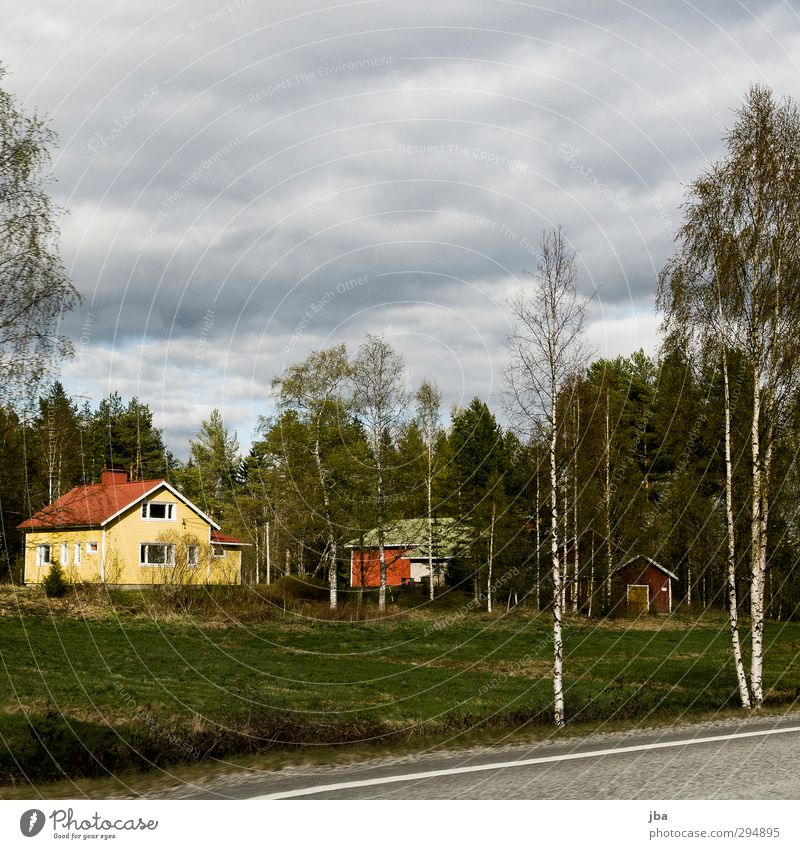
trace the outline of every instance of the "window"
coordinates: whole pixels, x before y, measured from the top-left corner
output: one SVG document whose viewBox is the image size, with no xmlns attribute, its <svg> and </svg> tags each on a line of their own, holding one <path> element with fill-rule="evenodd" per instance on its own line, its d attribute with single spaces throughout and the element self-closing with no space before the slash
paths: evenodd
<svg viewBox="0 0 800 849">
<path fill-rule="evenodd" d="M 141 516 L 145 519 L 170 520 L 175 520 L 175 504 L 168 502 L 146 502 L 142 504 Z"/>
<path fill-rule="evenodd" d="M 212 548 L 213 557 L 218 558 L 225 557 L 225 552 L 224 548 L 220 545 L 213 545 Z"/>
<path fill-rule="evenodd" d="M 80 543 L 75 543 L 73 547 L 73 562 L 75 566 L 80 565 L 81 559 L 82 547 Z"/>
<path fill-rule="evenodd" d="M 187 548 L 187 560 L 188 566 L 193 567 L 197 567 L 198 563 L 199 549 L 199 545 L 189 545 Z"/>
<path fill-rule="evenodd" d="M 174 544 L 157 543 L 144 543 L 140 545 L 140 564 L 150 566 L 173 566 L 175 561 L 175 548 Z"/>
<path fill-rule="evenodd" d="M 60 561 L 62 565 L 66 565 L 68 562 L 68 555 L 69 549 L 67 543 L 62 543 L 60 547 Z"/>
<path fill-rule="evenodd" d="M 46 544 L 36 546 L 36 565 L 41 566 L 49 564 L 51 553 L 51 546 Z"/>
<path fill-rule="evenodd" d="M 98 543 L 94 541 L 86 543 L 86 551 L 90 554 L 94 554 L 98 552 Z"/>
</svg>

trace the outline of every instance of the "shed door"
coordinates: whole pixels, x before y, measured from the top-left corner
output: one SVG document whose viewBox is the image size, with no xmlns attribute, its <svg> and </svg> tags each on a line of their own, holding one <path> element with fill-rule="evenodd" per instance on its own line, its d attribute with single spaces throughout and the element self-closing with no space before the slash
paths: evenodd
<svg viewBox="0 0 800 849">
<path fill-rule="evenodd" d="M 648 612 L 649 608 L 649 585 L 627 585 L 627 607 L 628 613 L 635 615 L 640 615 Z"/>
</svg>

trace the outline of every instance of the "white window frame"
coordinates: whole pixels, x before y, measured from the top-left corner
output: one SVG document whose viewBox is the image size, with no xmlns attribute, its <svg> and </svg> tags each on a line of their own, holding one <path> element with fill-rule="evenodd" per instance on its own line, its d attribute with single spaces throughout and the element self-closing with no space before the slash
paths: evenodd
<svg viewBox="0 0 800 849">
<path fill-rule="evenodd" d="M 36 566 L 42 566 L 49 565 L 51 561 L 50 559 L 52 554 L 52 548 L 50 544 L 38 544 L 36 547 Z M 46 548 L 47 555 L 46 558 L 43 556 Z"/>
<path fill-rule="evenodd" d="M 68 543 L 62 542 L 60 546 L 60 562 L 62 566 L 69 564 L 69 548 Z"/>
<path fill-rule="evenodd" d="M 78 567 L 81 563 L 82 557 L 82 547 L 81 543 L 74 543 L 73 548 L 73 564 Z"/>
<path fill-rule="evenodd" d="M 214 543 L 212 546 L 212 558 L 222 558 L 226 556 L 226 552 L 224 547 L 218 543 Z"/>
<path fill-rule="evenodd" d="M 197 568 L 199 564 L 200 545 L 196 544 L 189 544 L 187 547 L 187 564 L 189 568 Z"/>
<path fill-rule="evenodd" d="M 139 561 L 141 566 L 160 568 L 172 568 L 175 564 L 175 545 L 172 543 L 156 542 L 142 542 L 140 545 L 140 557 Z M 149 562 L 150 554 L 149 549 L 151 546 L 165 549 L 165 562 L 161 563 Z"/>
<path fill-rule="evenodd" d="M 146 501 L 142 503 L 141 512 L 141 518 L 146 521 L 176 521 L 176 515 L 177 511 L 175 502 L 165 502 L 157 501 Z M 165 509 L 165 516 L 162 517 L 150 515 L 152 505 L 163 506 Z"/>
<path fill-rule="evenodd" d="M 96 541 L 90 541 L 86 543 L 86 550 L 87 554 L 97 554 L 99 551 L 99 543 Z"/>
</svg>

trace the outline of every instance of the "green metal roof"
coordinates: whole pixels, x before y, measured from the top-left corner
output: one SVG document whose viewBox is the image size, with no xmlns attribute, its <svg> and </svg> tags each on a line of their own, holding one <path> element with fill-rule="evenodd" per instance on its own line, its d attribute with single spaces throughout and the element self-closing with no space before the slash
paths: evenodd
<svg viewBox="0 0 800 849">
<path fill-rule="evenodd" d="M 414 549 L 406 556 L 412 559 L 428 559 L 428 518 L 411 519 L 395 520 L 386 524 L 384 531 L 384 546 Z M 434 518 L 432 531 L 433 543 L 433 557 L 439 559 L 448 559 L 466 552 L 471 543 L 474 532 L 470 526 L 451 518 Z M 347 547 L 358 548 L 376 548 L 379 544 L 378 529 L 372 529 L 361 538 L 351 540 Z"/>
</svg>

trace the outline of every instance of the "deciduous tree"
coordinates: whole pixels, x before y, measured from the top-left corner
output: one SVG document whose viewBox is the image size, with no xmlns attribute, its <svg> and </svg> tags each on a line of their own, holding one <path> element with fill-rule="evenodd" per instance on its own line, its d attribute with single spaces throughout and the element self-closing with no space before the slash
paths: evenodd
<svg viewBox="0 0 800 849">
<path fill-rule="evenodd" d="M 353 364 L 352 380 L 354 389 L 353 396 L 355 408 L 364 425 L 370 446 L 375 485 L 380 567 L 379 611 L 385 611 L 387 577 L 385 551 L 387 450 L 391 439 L 397 432 L 405 416 L 407 395 L 404 360 L 385 339 L 368 335 L 359 348 Z"/>
<path fill-rule="evenodd" d="M 0 371 L 3 377 L 0 387 L 0 401 L 16 404 L 27 397 L 57 357 L 71 354 L 71 346 L 66 337 L 58 333 L 58 322 L 64 312 L 73 308 L 80 301 L 80 296 L 66 274 L 58 254 L 57 211 L 46 191 L 48 177 L 46 172 L 55 135 L 41 116 L 24 112 L 11 94 L 0 87 Z M 0 65 L 0 84 L 6 72 Z"/>
<path fill-rule="evenodd" d="M 563 388 L 585 364 L 587 353 L 582 337 L 587 314 L 587 300 L 577 292 L 575 259 L 562 230 L 558 229 L 542 235 L 540 246 L 541 257 L 538 272 L 529 291 L 524 289 L 509 304 L 517 324 L 509 339 L 511 363 L 505 374 L 515 411 L 527 427 L 544 432 L 548 441 L 550 492 L 550 544 L 553 591 L 553 656 L 554 719 L 557 726 L 564 725 L 562 605 L 562 573 L 558 546 L 560 471 L 557 465 L 557 450 L 563 424 L 558 415 L 559 396 Z"/>
<path fill-rule="evenodd" d="M 750 418 L 750 562 L 751 649 L 750 694 L 753 707 L 763 705 L 763 638 L 768 541 L 775 444 L 795 393 L 798 358 L 797 330 L 800 323 L 800 121 L 797 105 L 791 99 L 777 100 L 770 88 L 754 85 L 749 89 L 732 130 L 727 134 L 725 155 L 690 186 L 684 210 L 684 221 L 678 233 L 679 251 L 667 267 L 661 279 L 660 304 L 675 326 L 686 325 L 704 347 L 714 345 L 721 360 L 726 390 L 726 415 L 725 422 L 729 608 L 734 655 L 737 651 L 735 582 L 732 561 L 734 548 L 731 494 L 729 352 L 741 352 L 752 378 L 752 404 Z M 748 704 L 742 665 L 737 659 L 737 674 L 742 702 Z"/>
</svg>

